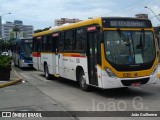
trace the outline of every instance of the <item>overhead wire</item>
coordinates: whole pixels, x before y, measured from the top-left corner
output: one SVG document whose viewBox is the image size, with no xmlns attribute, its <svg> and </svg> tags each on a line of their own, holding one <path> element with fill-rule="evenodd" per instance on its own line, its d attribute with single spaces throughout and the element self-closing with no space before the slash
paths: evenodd
<svg viewBox="0 0 160 120">
<path fill-rule="evenodd" d="M 127 11 L 133 9 L 134 9 L 142 6 L 150 3 L 154 1 L 152 1 L 148 0 L 144 2 L 144 1 L 144 0 L 137 3 L 135 5 L 131 4 L 133 5 L 128 5 L 131 7 L 126 7 L 116 11 L 110 13 L 107 15 L 111 15 L 112 13 L 112 15 L 118 13 L 125 11 L 129 12 Z"/>
</svg>

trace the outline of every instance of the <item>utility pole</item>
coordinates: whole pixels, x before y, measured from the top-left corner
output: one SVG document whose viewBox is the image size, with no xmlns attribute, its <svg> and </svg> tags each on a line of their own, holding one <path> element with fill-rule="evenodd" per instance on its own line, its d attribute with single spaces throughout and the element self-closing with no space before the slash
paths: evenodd
<svg viewBox="0 0 160 120">
<path fill-rule="evenodd" d="M 6 15 L 7 14 L 11 14 L 10 11 L 9 13 L 5 13 L 1 15 L 0 16 L 0 37 L 2 40 L 2 16 Z"/>
</svg>

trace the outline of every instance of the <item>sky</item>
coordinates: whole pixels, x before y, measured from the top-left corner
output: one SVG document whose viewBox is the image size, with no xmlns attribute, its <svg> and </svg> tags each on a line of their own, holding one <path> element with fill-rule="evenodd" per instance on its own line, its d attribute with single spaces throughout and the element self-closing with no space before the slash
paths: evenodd
<svg viewBox="0 0 160 120">
<path fill-rule="evenodd" d="M 0 0 L 0 15 L 3 15 L 2 17 L 2 22 L 4 23 L 7 21 L 22 20 L 24 25 L 33 25 L 35 30 L 39 29 L 43 29 L 47 27 L 54 26 L 54 21 L 55 19 L 66 18 L 78 18 L 82 20 L 88 19 L 90 17 L 106 17 L 113 16 L 130 17 L 134 17 L 136 13 L 137 14 L 140 13 L 144 13 L 149 15 L 149 19 L 155 15 L 151 12 L 151 10 L 144 8 L 144 6 L 148 6 L 156 15 L 160 14 L 160 0 Z M 151 19 L 153 25 L 155 26 L 160 25 L 160 21 L 155 17 Z M 8 14 L 4 15 L 3 14 L 7 13 L 10 12 L 13 14 Z M 158 16 L 159 18 L 160 20 L 160 16 Z"/>
</svg>

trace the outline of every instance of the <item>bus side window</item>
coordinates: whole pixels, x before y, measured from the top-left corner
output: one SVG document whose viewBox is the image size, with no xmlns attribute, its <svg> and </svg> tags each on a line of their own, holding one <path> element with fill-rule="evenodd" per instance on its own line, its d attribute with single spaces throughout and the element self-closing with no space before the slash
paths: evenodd
<svg viewBox="0 0 160 120">
<path fill-rule="evenodd" d="M 43 36 L 42 39 L 43 37 L 42 42 L 42 49 L 43 51 L 47 51 L 47 36 Z"/>
<path fill-rule="evenodd" d="M 77 29 L 76 31 L 76 35 L 75 46 L 75 50 L 78 51 L 84 51 L 85 49 L 85 33 L 84 29 Z"/>
<path fill-rule="evenodd" d="M 37 39 L 35 38 L 33 38 L 33 51 L 36 52 L 37 50 Z"/>
<path fill-rule="evenodd" d="M 61 52 L 64 50 L 64 33 L 61 33 L 60 36 L 58 47 L 58 51 Z"/>
<path fill-rule="evenodd" d="M 53 36 L 49 35 L 47 37 L 47 50 L 50 51 L 52 50 L 52 37 Z"/>
<path fill-rule="evenodd" d="M 65 34 L 64 49 L 64 50 L 71 51 L 73 51 L 73 47 L 74 37 L 74 31 L 72 30 L 68 31 L 66 31 Z"/>
</svg>

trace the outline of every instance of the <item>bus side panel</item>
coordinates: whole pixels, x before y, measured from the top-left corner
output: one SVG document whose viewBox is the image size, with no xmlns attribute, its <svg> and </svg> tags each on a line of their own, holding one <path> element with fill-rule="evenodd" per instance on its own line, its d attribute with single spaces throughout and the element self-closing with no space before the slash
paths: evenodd
<svg viewBox="0 0 160 120">
<path fill-rule="evenodd" d="M 97 64 L 96 68 L 97 66 L 97 74 L 98 82 L 98 86 L 99 88 L 103 88 L 102 75 L 102 70 L 101 69 Z"/>
<path fill-rule="evenodd" d="M 39 70 L 39 66 L 38 68 L 39 64 L 39 57 L 33 57 L 33 67 L 37 70 Z"/>
<path fill-rule="evenodd" d="M 52 74 L 56 74 L 56 67 L 59 67 L 57 66 L 56 66 L 56 62 L 57 62 L 55 53 L 52 54 L 52 59 L 51 64 L 52 62 L 51 68 L 52 66 L 51 70 L 52 68 L 51 72 L 52 70 Z"/>
<path fill-rule="evenodd" d="M 85 73 L 87 80 L 87 84 L 89 84 L 88 75 L 87 60 L 87 58 L 83 57 L 85 58 L 81 57 L 72 57 L 66 56 L 62 54 L 60 56 L 59 66 L 60 74 L 61 77 L 73 80 L 74 81 L 76 81 L 76 70 L 77 66 L 81 66 L 83 69 Z"/>
<path fill-rule="evenodd" d="M 52 68 L 52 54 L 50 53 L 41 53 L 41 64 L 40 68 L 43 72 L 44 70 L 44 64 L 46 63 L 48 67 L 49 73 L 49 74 L 53 74 L 52 71 L 53 73 Z"/>
<path fill-rule="evenodd" d="M 59 73 L 61 77 L 65 78 L 65 73 L 64 75 L 65 69 L 64 71 L 64 67 L 63 63 L 64 65 L 63 58 L 63 54 L 59 54 Z"/>
<path fill-rule="evenodd" d="M 76 65 L 74 64 L 76 60 L 77 59 L 69 57 L 62 55 L 61 54 L 60 61 L 60 68 L 59 66 L 60 70 L 60 75 L 61 77 L 76 81 L 76 71 L 75 68 L 76 70 Z"/>
</svg>

